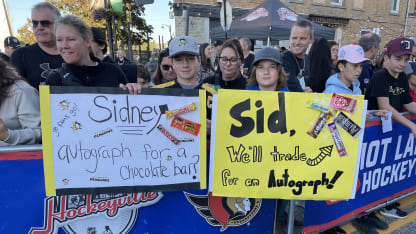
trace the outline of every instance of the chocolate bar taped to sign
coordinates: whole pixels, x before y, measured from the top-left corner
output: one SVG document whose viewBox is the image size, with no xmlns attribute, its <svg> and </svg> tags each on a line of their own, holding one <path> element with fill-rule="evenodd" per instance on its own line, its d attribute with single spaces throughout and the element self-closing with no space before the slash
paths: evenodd
<svg viewBox="0 0 416 234">
<path fill-rule="evenodd" d="M 171 126 L 183 131 L 187 132 L 196 136 L 197 136 L 200 130 L 201 125 L 192 121 L 182 118 L 178 116 L 175 116 L 171 123 Z"/>
<path fill-rule="evenodd" d="M 352 136 L 354 137 L 358 136 L 361 129 L 360 126 L 355 123 L 343 113 L 341 111 L 335 119 L 335 122 L 339 125 L 345 130 Z"/>
<path fill-rule="evenodd" d="M 356 99 L 351 98 L 339 95 L 334 93 L 331 100 L 330 105 L 330 107 L 336 109 L 349 112 L 350 113 L 354 113 L 356 107 L 357 101 Z"/>
<path fill-rule="evenodd" d="M 157 130 L 158 129 L 170 140 L 175 144 L 177 144 L 175 145 L 179 144 L 179 140 L 178 140 L 173 136 L 160 124 L 157 126 Z"/>
<path fill-rule="evenodd" d="M 327 125 L 330 131 L 335 144 L 338 152 L 339 156 L 346 156 L 347 154 L 347 152 L 344 145 L 340 135 L 336 127 L 335 122 L 332 122 Z"/>
<path fill-rule="evenodd" d="M 322 105 L 317 104 L 319 103 L 313 103 L 315 102 L 308 101 L 306 104 L 307 107 L 315 110 L 321 111 L 327 113 L 331 110 L 329 108 Z"/>
<path fill-rule="evenodd" d="M 166 118 L 168 119 L 176 115 L 177 115 L 193 111 L 197 109 L 197 107 L 195 103 L 194 102 L 186 106 L 175 109 L 170 111 L 166 111 Z"/>
<path fill-rule="evenodd" d="M 331 115 L 330 113 L 321 112 L 319 116 L 311 127 L 306 133 L 314 138 L 317 138 L 319 134 L 325 126 L 327 122 Z"/>
</svg>

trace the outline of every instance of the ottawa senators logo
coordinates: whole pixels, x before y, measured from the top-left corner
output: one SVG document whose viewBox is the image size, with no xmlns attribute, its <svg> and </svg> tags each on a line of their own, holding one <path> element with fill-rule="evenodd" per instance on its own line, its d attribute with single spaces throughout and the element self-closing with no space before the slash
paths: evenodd
<svg viewBox="0 0 416 234">
<path fill-rule="evenodd" d="M 214 196 L 210 193 L 207 195 L 195 195 L 184 192 L 188 200 L 195 208 L 200 215 L 205 218 L 208 223 L 213 226 L 221 226 L 221 231 L 225 231 L 229 226 L 240 226 L 245 224 L 255 217 L 259 210 L 261 206 L 261 199 L 249 198 L 242 198 L 220 197 Z"/>
</svg>

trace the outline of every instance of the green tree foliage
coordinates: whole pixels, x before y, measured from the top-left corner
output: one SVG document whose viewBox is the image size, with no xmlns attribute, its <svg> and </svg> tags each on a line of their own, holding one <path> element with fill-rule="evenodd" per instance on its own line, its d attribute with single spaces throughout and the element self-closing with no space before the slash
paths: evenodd
<svg viewBox="0 0 416 234">
<path fill-rule="evenodd" d="M 144 6 L 136 4 L 134 0 L 123 0 L 123 5 L 124 13 L 121 14 L 110 10 L 103 9 L 95 11 L 91 10 L 89 6 L 89 0 L 47 0 L 59 9 L 62 15 L 72 14 L 77 16 L 84 20 L 87 24 L 99 28 L 106 29 L 106 19 L 111 20 L 114 15 L 116 22 L 116 29 L 117 39 L 125 44 L 128 44 L 128 29 L 127 31 L 128 22 L 132 22 L 130 24 L 132 43 L 135 45 L 139 45 L 146 41 L 146 35 L 151 33 L 153 29 L 152 26 L 146 25 L 146 21 L 141 17 L 144 11 Z M 18 29 L 18 33 L 17 37 L 26 43 L 30 43 L 31 44 L 36 42 L 32 29 L 31 21 L 28 17 L 25 25 Z M 131 21 L 127 20 L 131 18 Z"/>
<path fill-rule="evenodd" d="M 26 20 L 27 20 L 26 24 L 17 30 L 18 33 L 17 38 L 27 44 L 32 44 L 36 42 L 36 39 L 33 33 L 31 21 L 28 17 Z"/>
<path fill-rule="evenodd" d="M 111 20 L 114 16 L 116 24 L 116 30 L 117 40 L 122 41 L 124 45 L 128 43 L 128 26 L 130 22 L 131 40 L 133 45 L 139 45 L 146 41 L 147 35 L 153 33 L 153 28 L 151 25 L 147 25 L 145 20 L 141 16 L 143 15 L 144 9 L 143 5 L 136 4 L 134 0 L 123 0 L 123 13 L 116 12 L 111 9 L 104 9 L 96 11 L 94 18 L 97 19 L 106 19 Z"/>
<path fill-rule="evenodd" d="M 90 9 L 89 4 L 89 0 L 47 0 L 45 1 L 49 2 L 59 9 L 61 15 L 66 15 L 71 14 L 79 17 L 85 22 L 89 25 L 92 26 L 103 29 L 104 27 L 105 29 L 105 22 L 103 19 L 99 20 L 95 19 L 94 16 L 94 12 Z"/>
</svg>

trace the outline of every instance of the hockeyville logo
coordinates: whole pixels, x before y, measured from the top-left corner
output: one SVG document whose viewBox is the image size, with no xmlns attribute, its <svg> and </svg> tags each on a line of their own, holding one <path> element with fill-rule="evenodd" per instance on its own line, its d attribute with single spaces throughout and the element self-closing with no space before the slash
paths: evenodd
<svg viewBox="0 0 416 234">
<path fill-rule="evenodd" d="M 259 210 L 261 206 L 261 199 L 249 198 L 238 198 L 224 197 L 212 196 L 210 192 L 208 195 L 197 195 L 186 193 L 185 194 L 188 200 L 195 208 L 200 215 L 205 218 L 208 223 L 213 226 L 219 226 L 221 227 L 220 231 L 222 232 L 226 230 L 229 226 L 234 226 L 234 227 L 243 225 L 247 223 L 255 217 Z"/>
<path fill-rule="evenodd" d="M 76 230 L 81 229 L 84 234 L 86 230 L 95 229 L 96 231 L 97 227 L 91 227 L 90 223 L 98 223 L 108 231 L 111 221 L 119 223 L 112 226 L 124 226 L 119 230 L 112 230 L 113 233 L 127 233 L 134 226 L 137 216 L 138 208 L 153 205 L 160 201 L 163 195 L 159 192 L 140 192 L 138 193 L 104 194 L 94 195 L 70 195 L 51 197 L 45 198 L 45 203 L 44 226 L 41 228 L 32 228 L 28 233 L 37 234 L 57 233 L 59 227 L 63 227 L 68 233 L 81 233 Z M 125 224 L 120 225 L 126 218 L 126 214 L 131 216 Z M 120 220 L 117 220 L 120 212 L 124 214 L 120 216 Z M 87 222 L 83 221 L 88 218 Z"/>
</svg>

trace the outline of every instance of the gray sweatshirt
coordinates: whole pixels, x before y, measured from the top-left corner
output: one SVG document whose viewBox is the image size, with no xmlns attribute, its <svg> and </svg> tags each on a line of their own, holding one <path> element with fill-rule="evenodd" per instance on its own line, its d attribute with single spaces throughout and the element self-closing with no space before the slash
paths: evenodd
<svg viewBox="0 0 416 234">
<path fill-rule="evenodd" d="M 0 119 L 2 119 L 9 131 L 9 138 L 5 141 L 0 141 L 0 146 L 30 144 L 39 144 L 41 141 L 41 132 L 40 113 L 39 109 L 40 105 L 38 91 L 34 88 L 24 81 L 18 81 L 10 87 L 9 96 L 0 106 Z"/>
</svg>

